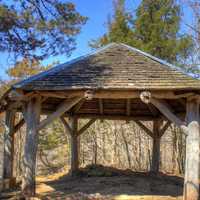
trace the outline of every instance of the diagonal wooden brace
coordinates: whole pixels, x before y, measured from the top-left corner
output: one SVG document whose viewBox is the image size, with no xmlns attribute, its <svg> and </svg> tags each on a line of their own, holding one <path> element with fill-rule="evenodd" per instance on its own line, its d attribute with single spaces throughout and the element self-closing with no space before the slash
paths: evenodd
<svg viewBox="0 0 200 200">
<path fill-rule="evenodd" d="M 160 100 L 153 98 L 152 97 L 150 92 L 145 91 L 140 94 L 140 97 L 143 102 L 147 104 L 151 103 L 152 104 L 169 120 L 174 123 L 182 129 L 185 135 L 186 134 L 187 136 L 188 130 L 186 123 L 179 119 L 171 110 L 164 100 Z"/>
<path fill-rule="evenodd" d="M 81 97 L 76 97 L 68 99 L 67 99 L 60 104 L 55 112 L 48 116 L 47 118 L 40 122 L 40 123 L 37 128 L 37 130 L 40 130 L 46 126 L 55 119 L 58 118 L 66 112 L 68 111 L 82 99 Z"/>
</svg>

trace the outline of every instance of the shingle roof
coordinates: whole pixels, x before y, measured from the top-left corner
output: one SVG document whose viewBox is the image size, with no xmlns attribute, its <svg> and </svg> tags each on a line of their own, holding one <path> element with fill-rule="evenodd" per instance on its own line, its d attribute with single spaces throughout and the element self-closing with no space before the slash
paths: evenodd
<svg viewBox="0 0 200 200">
<path fill-rule="evenodd" d="M 124 44 L 112 43 L 104 47 L 89 55 L 84 56 L 53 68 L 47 71 L 27 79 L 14 85 L 13 88 L 20 88 L 26 90 L 55 90 L 78 89 L 94 88 L 95 89 L 139 89 L 137 90 L 149 89 L 200 89 L 200 80 L 197 80 L 179 71 L 173 66 L 163 61 L 137 49 L 131 47 Z"/>
</svg>

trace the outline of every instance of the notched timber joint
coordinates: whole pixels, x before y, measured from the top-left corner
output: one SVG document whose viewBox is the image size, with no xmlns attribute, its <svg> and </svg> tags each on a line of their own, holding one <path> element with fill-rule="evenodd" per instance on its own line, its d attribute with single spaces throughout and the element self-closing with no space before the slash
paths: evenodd
<svg viewBox="0 0 200 200">
<path fill-rule="evenodd" d="M 152 99 L 151 92 L 147 91 L 143 91 L 145 92 L 141 92 L 140 97 L 140 98 L 142 101 L 143 102 L 147 104 L 151 103 L 151 97 Z"/>
<path fill-rule="evenodd" d="M 94 91 L 90 90 L 87 90 L 84 95 L 84 98 L 87 100 L 92 100 L 94 97 Z"/>
</svg>

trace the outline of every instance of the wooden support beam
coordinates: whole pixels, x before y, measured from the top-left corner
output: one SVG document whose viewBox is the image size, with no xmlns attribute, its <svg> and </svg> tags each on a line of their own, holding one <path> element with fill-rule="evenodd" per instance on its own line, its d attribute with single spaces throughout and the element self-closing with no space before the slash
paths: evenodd
<svg viewBox="0 0 200 200">
<path fill-rule="evenodd" d="M 70 117 L 69 120 L 69 124 L 72 131 L 71 138 L 71 176 L 76 175 L 77 172 L 79 167 L 79 138 L 77 134 L 78 126 L 78 119 L 74 117 Z"/>
<path fill-rule="evenodd" d="M 43 92 L 39 92 L 40 95 L 44 97 L 51 97 L 55 98 L 66 99 L 68 96 L 65 91 L 65 93 L 63 92 L 49 92 L 45 91 Z"/>
<path fill-rule="evenodd" d="M 150 137 L 154 138 L 154 133 L 147 127 L 141 122 L 139 120 L 135 120 L 135 123 L 147 133 Z"/>
<path fill-rule="evenodd" d="M 85 101 L 85 99 L 81 99 L 83 100 L 79 100 L 81 101 L 76 104 L 78 105 L 75 105 L 73 112 L 73 113 L 77 113 L 81 108 Z"/>
<path fill-rule="evenodd" d="M 147 104 L 148 107 L 150 111 L 154 117 L 158 117 L 159 113 L 157 109 L 151 104 Z"/>
<path fill-rule="evenodd" d="M 199 174 L 200 176 L 199 167 L 200 158 L 199 160 L 200 148 L 200 136 L 199 115 L 199 103 L 197 99 L 187 100 L 187 115 L 188 133 L 186 137 L 186 153 L 185 170 L 184 191 L 184 200 L 198 200 L 199 198 Z"/>
<path fill-rule="evenodd" d="M 104 114 L 103 103 L 103 99 L 99 99 L 98 103 L 99 101 L 99 111 L 102 116 Z"/>
<path fill-rule="evenodd" d="M 168 123 L 166 123 L 164 127 L 161 130 L 160 127 L 160 120 L 154 120 L 153 123 L 153 131 L 152 131 L 141 122 L 137 120 L 135 120 L 136 124 L 144 130 L 153 140 L 153 146 L 152 157 L 152 161 L 150 171 L 156 174 L 159 172 L 160 154 L 160 141 L 162 136 L 166 129 L 167 126 L 168 128 Z"/>
<path fill-rule="evenodd" d="M 47 118 L 40 122 L 40 123 L 37 128 L 39 130 L 40 130 L 50 123 L 57 118 L 58 118 L 62 115 L 69 110 L 81 100 L 81 97 L 73 97 L 75 98 L 67 99 L 60 104 L 55 112 L 49 115 Z"/>
<path fill-rule="evenodd" d="M 37 94 L 39 94 L 42 96 L 54 97 L 59 98 L 70 98 L 80 96 L 80 97 L 84 97 L 89 100 L 90 99 L 97 98 L 108 99 L 112 97 L 112 99 L 127 99 L 140 98 L 140 91 L 130 90 L 126 90 L 121 91 L 117 90 L 74 90 L 68 90 L 66 91 L 55 91 L 53 92 L 41 91 Z M 152 96 L 153 98 L 162 99 L 176 99 L 185 98 L 192 95 L 194 94 L 192 93 L 175 94 L 173 91 L 165 90 L 166 91 L 161 90 L 159 91 L 154 91 L 152 92 Z"/>
<path fill-rule="evenodd" d="M 95 114 L 74 114 L 74 116 L 79 118 L 86 119 L 94 119 L 111 120 L 116 120 L 133 121 L 137 120 L 146 121 L 151 121 L 155 119 L 157 119 L 157 118 L 150 116 L 141 116 L 143 115 L 136 116 L 132 116 L 116 115 L 109 115 L 103 114 L 105 115 Z M 70 117 L 70 114 L 65 114 L 66 117 Z"/>
<path fill-rule="evenodd" d="M 64 116 L 61 116 L 60 118 L 66 130 L 69 134 L 70 135 L 74 134 L 73 133 L 73 132 L 70 126 L 66 120 L 65 120 Z"/>
<path fill-rule="evenodd" d="M 4 141 L 4 151 L 3 174 L 3 178 L 5 179 L 14 177 L 13 176 L 13 166 L 14 148 L 14 135 L 12 134 L 14 129 L 15 117 L 15 110 L 7 110 L 6 113 L 5 120 L 5 124 Z"/>
<path fill-rule="evenodd" d="M 152 97 L 150 92 L 142 92 L 140 96 L 141 99 L 144 103 L 148 104 L 150 103 L 154 105 L 167 119 L 174 123 L 181 128 L 186 135 L 187 135 L 188 127 L 187 129 L 186 123 L 179 119 L 172 111 L 169 107 L 164 100 L 160 100 L 153 98 Z"/>
<path fill-rule="evenodd" d="M 25 117 L 27 128 L 25 138 L 24 154 L 23 158 L 22 179 L 22 192 L 25 198 L 29 199 L 35 195 L 35 185 L 36 187 L 35 180 L 36 160 L 37 149 L 38 145 L 38 132 L 37 128 L 40 118 L 40 113 L 41 105 L 40 98 L 34 98 L 29 101 L 26 108 L 26 119 Z"/>
<path fill-rule="evenodd" d="M 160 129 L 160 123 L 157 119 L 156 121 L 153 121 L 153 144 L 152 157 L 152 161 L 150 171 L 153 173 L 157 174 L 159 172 L 160 158 L 160 141 L 161 139 L 159 131 Z"/>
<path fill-rule="evenodd" d="M 164 126 L 163 126 L 159 132 L 161 138 L 163 135 L 171 124 L 171 122 L 169 121 L 167 121 Z"/>
<path fill-rule="evenodd" d="M 126 115 L 129 116 L 131 115 L 131 99 L 127 99 L 126 104 Z"/>
<path fill-rule="evenodd" d="M 102 114 L 103 116 L 104 112 L 103 99 L 99 99 L 98 103 L 99 101 L 99 112 L 101 116 Z M 103 119 L 100 119 L 101 122 L 103 122 Z"/>
<path fill-rule="evenodd" d="M 79 136 L 91 126 L 96 120 L 97 119 L 90 119 L 92 120 L 88 120 L 90 121 L 88 122 L 79 130 L 78 129 L 77 135 Z"/>
</svg>

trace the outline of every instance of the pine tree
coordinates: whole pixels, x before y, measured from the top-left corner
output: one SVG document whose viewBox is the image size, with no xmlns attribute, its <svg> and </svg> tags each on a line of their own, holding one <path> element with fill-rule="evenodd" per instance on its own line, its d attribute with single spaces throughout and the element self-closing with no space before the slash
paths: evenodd
<svg viewBox="0 0 200 200">
<path fill-rule="evenodd" d="M 192 46 L 192 38 L 187 35 L 182 35 L 179 33 L 180 27 L 180 7 L 175 0 L 143 0 L 136 12 L 136 18 L 134 22 L 134 35 L 136 43 L 135 46 L 158 57 L 173 63 L 175 63 L 183 58 L 186 59 L 191 51 Z"/>
<path fill-rule="evenodd" d="M 69 55 L 74 49 L 76 45 L 75 41 L 77 34 L 79 34 L 82 27 L 85 23 L 88 18 L 83 16 L 76 10 L 75 4 L 68 2 L 60 0 L 0 0 L 0 52 L 6 52 L 18 58 L 24 57 L 34 59 L 42 59 L 46 58 L 50 55 L 66 54 Z"/>
<path fill-rule="evenodd" d="M 97 48 L 112 42 L 118 42 L 127 43 L 131 42 L 133 33 L 130 27 L 129 26 L 129 18 L 130 20 L 129 12 L 128 14 L 125 10 L 125 0 L 116 0 L 114 1 L 113 2 L 114 10 L 114 14 L 112 19 L 109 18 L 107 24 L 108 28 L 108 32 L 98 39 L 97 40 L 93 40 L 90 44 L 91 47 L 96 48 Z"/>
<path fill-rule="evenodd" d="M 130 15 L 124 8 L 125 0 L 117 0 L 114 7 L 114 14 L 113 18 L 109 24 L 107 33 L 105 34 L 91 45 L 93 47 L 98 47 L 107 44 L 111 42 L 120 42 L 125 43 L 132 46 L 140 49 L 153 55 L 157 57 L 165 60 L 172 63 L 181 63 L 181 61 L 187 59 L 193 47 L 193 42 L 192 38 L 188 35 L 180 35 L 180 6 L 173 0 L 143 0 L 139 6 L 136 10 L 136 16 Z"/>
</svg>

